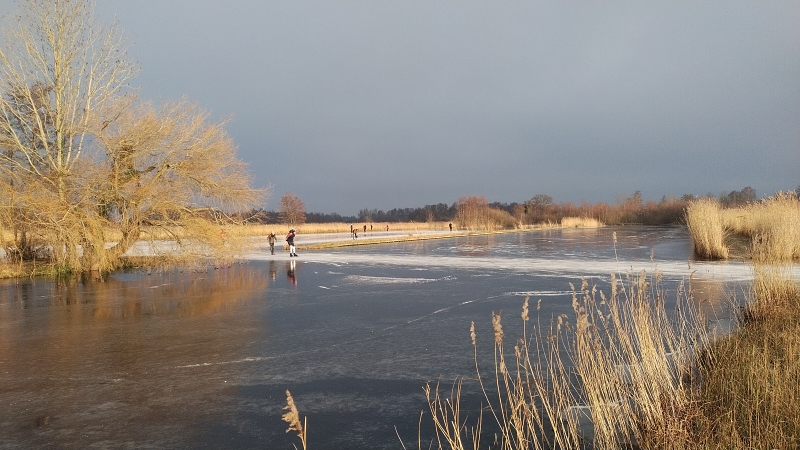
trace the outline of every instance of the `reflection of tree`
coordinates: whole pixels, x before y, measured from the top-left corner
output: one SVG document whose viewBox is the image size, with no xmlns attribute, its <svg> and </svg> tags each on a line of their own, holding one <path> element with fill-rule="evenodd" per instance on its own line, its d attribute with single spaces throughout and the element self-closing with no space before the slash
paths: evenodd
<svg viewBox="0 0 800 450">
<path fill-rule="evenodd" d="M 0 362 L 4 371 L 1 383 L 4 419 L 19 414 L 16 424 L 35 423 L 37 417 L 57 413 L 59 430 L 85 429 L 88 422 L 121 441 L 135 442 L 154 427 L 132 425 L 159 423 L 160 427 L 182 430 L 162 442 L 164 447 L 180 447 L 186 443 L 168 440 L 186 438 L 186 433 L 217 408 L 213 405 L 229 369 L 216 363 L 245 358 L 256 333 L 264 333 L 264 320 L 252 309 L 264 307 L 262 302 L 251 301 L 262 296 L 269 283 L 263 267 L 238 266 L 201 273 L 174 271 L 149 275 L 121 273 L 103 282 L 88 280 L 59 285 L 49 281 L 32 281 L 6 290 L 0 285 L 3 324 L 0 328 Z M 47 448 L 52 435 L 33 434 L 27 426 L 19 426 L 28 447 Z M 93 442 L 77 435 L 71 446 L 87 447 Z M 14 428 L 3 426 L 3 438 L 13 439 Z"/>
<path fill-rule="evenodd" d="M 98 306 L 93 314 L 97 317 L 117 318 L 135 315 L 176 315 L 182 317 L 211 314 L 223 310 L 232 304 L 251 299 L 253 295 L 265 289 L 269 283 L 260 270 L 255 271 L 245 266 L 234 265 L 228 268 L 205 273 L 171 272 L 160 274 L 158 280 L 161 285 L 154 289 L 152 275 L 134 282 L 109 280 L 104 283 L 99 283 L 95 290 L 97 299 L 105 299 L 103 307 Z"/>
</svg>

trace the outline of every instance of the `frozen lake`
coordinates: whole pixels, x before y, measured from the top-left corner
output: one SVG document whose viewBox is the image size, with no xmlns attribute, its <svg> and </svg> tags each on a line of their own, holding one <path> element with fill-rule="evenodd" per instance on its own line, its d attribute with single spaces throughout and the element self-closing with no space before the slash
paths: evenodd
<svg viewBox="0 0 800 450">
<path fill-rule="evenodd" d="M 469 336 L 470 321 L 475 321 L 480 349 L 491 350 L 491 312 L 502 310 L 507 337 L 518 337 L 519 313 L 525 297 L 541 301 L 543 320 L 564 312 L 572 316 L 570 282 L 579 287 L 581 277 L 591 278 L 607 294 L 609 274 L 661 270 L 668 292 L 693 273 L 695 296 L 713 306 L 731 292 L 742 294 L 753 270 L 740 262 L 708 263 L 690 261 L 691 243 L 683 228 L 610 228 L 566 229 L 307 251 L 292 259 L 284 252 L 257 251 L 243 264 L 204 272 L 116 273 L 103 282 L 90 281 L 61 284 L 46 280 L 0 280 L 0 449 L 55 448 L 292 448 L 300 443 L 281 420 L 286 389 L 290 389 L 302 415 L 308 417 L 309 449 L 401 448 L 398 432 L 408 448 L 416 448 L 419 413 L 427 408 L 421 387 L 440 378 L 447 388 L 457 376 L 474 377 L 473 351 Z"/>
</svg>

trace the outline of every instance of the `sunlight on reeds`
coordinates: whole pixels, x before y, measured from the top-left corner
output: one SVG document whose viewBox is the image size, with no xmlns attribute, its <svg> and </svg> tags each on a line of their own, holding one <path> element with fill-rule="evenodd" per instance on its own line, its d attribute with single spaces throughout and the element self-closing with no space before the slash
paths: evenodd
<svg viewBox="0 0 800 450">
<path fill-rule="evenodd" d="M 510 346 L 506 341 L 500 313 L 492 315 L 494 355 L 493 377 L 484 381 L 480 368 L 474 324 L 471 329 L 477 377 L 488 411 L 499 429 L 495 448 L 510 449 L 578 448 L 587 443 L 598 449 L 618 449 L 637 445 L 649 448 L 666 448 L 678 434 L 688 436 L 685 420 L 675 411 L 687 411 L 691 400 L 687 386 L 697 348 L 704 346 L 704 322 L 683 289 L 679 290 L 678 306 L 671 317 L 666 313 L 660 274 L 643 274 L 629 275 L 621 282 L 612 274 L 611 291 L 608 297 L 584 279 L 580 289 L 573 289 L 573 321 L 561 314 L 548 324 L 530 323 L 527 298 L 521 315 L 523 335 Z M 461 385 L 460 379 L 447 399 L 440 398 L 438 388 L 424 387 L 436 432 L 432 448 L 477 448 L 480 441 L 481 419 L 469 427 L 461 421 L 459 412 Z"/>
<path fill-rule="evenodd" d="M 287 404 L 283 409 L 288 411 L 281 418 L 290 425 L 286 432 L 286 434 L 294 430 L 301 441 L 303 450 L 307 449 L 307 418 L 304 418 L 301 424 L 299 412 L 296 406 L 293 398 L 289 390 L 286 391 L 287 400 Z"/>
<path fill-rule="evenodd" d="M 686 214 L 686 223 L 692 239 L 695 253 L 698 257 L 710 259 L 726 259 L 729 255 L 729 246 L 725 240 L 732 236 L 739 236 L 750 241 L 749 254 L 755 262 L 784 262 L 800 259 L 800 202 L 795 192 L 786 192 L 740 207 L 723 209 L 717 200 L 711 199 L 702 199 L 689 203 Z"/>
<path fill-rule="evenodd" d="M 700 258 L 711 259 L 727 259 L 729 250 L 725 243 L 726 232 L 721 212 L 722 208 L 718 201 L 706 198 L 694 201 L 689 204 L 686 211 L 686 224 L 692 239 L 694 254 Z"/>
<path fill-rule="evenodd" d="M 564 217 L 561 221 L 561 227 L 566 228 L 598 228 L 604 225 L 599 221 L 597 219 L 585 217 Z"/>
</svg>

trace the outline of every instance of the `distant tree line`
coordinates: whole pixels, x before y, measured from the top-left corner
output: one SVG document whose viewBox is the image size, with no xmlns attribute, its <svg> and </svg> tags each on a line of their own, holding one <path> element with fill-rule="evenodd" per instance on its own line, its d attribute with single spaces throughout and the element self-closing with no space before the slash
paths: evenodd
<svg viewBox="0 0 800 450">
<path fill-rule="evenodd" d="M 666 196 L 657 201 L 645 201 L 639 190 L 630 195 L 618 198 L 614 204 L 604 202 L 575 204 L 570 202 L 556 203 L 550 195 L 538 194 L 520 203 L 489 202 L 482 196 L 465 196 L 450 205 L 443 203 L 431 204 L 415 208 L 395 208 L 387 211 L 376 209 L 364 208 L 355 216 L 344 216 L 334 213 L 305 213 L 306 223 L 324 223 L 329 222 L 362 223 L 377 222 L 386 223 L 409 222 L 452 222 L 461 227 L 507 227 L 517 225 L 529 225 L 541 223 L 558 223 L 565 217 L 592 218 L 609 225 L 630 224 L 659 225 L 683 223 L 686 206 L 689 202 L 701 198 L 716 198 L 726 207 L 742 206 L 758 200 L 755 189 L 748 186 L 739 191 L 701 196 L 686 193 L 680 197 Z M 248 215 L 247 220 L 260 223 L 285 223 L 280 211 L 253 210 Z"/>
</svg>

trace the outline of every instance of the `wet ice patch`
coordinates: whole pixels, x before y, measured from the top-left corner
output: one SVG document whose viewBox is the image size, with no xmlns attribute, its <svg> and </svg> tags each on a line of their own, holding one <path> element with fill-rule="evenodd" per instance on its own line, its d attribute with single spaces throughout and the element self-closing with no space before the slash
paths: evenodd
<svg viewBox="0 0 800 450">
<path fill-rule="evenodd" d="M 337 264 L 396 267 L 401 266 L 418 269 L 425 268 L 436 268 L 470 270 L 479 270 L 487 274 L 506 271 L 543 276 L 553 276 L 570 278 L 581 277 L 593 278 L 608 277 L 611 273 L 622 274 L 630 273 L 637 274 L 644 270 L 649 274 L 657 270 L 663 275 L 679 278 L 687 277 L 691 272 L 697 278 L 737 281 L 752 280 L 752 267 L 737 261 L 713 262 L 662 261 L 655 263 L 634 259 L 613 259 L 594 257 L 580 257 L 560 255 L 556 257 L 524 257 L 458 256 L 431 256 L 372 254 L 308 252 L 305 261 L 326 264 Z M 418 282 L 425 279 L 406 278 L 396 282 L 401 283 Z M 800 267 L 794 269 L 795 273 L 800 273 Z"/>
<path fill-rule="evenodd" d="M 571 291 L 567 291 L 520 291 L 504 293 L 506 294 L 504 295 L 511 296 L 540 297 L 549 297 L 556 296 L 571 295 L 572 293 Z"/>
<path fill-rule="evenodd" d="M 244 363 L 266 361 L 271 360 L 277 357 L 246 357 L 241 359 L 225 361 L 213 362 L 206 362 L 176 366 L 174 368 L 193 368 L 213 366 L 224 365 L 239 364 Z"/>
<path fill-rule="evenodd" d="M 437 281 L 440 279 L 424 278 L 420 278 L 416 277 L 412 278 L 400 277 L 382 277 L 358 275 L 349 275 L 344 277 L 344 280 L 358 284 L 365 285 L 394 284 L 417 284 Z"/>
</svg>

